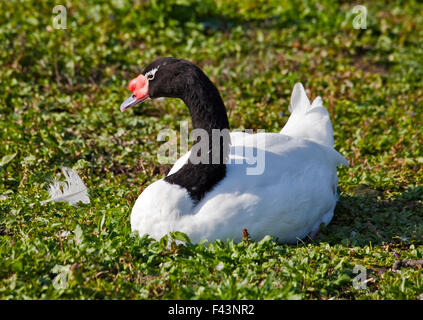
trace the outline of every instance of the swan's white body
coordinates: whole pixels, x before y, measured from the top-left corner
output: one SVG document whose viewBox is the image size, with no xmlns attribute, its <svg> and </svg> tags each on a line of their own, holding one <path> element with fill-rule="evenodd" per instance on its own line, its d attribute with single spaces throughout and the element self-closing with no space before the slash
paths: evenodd
<svg viewBox="0 0 423 320">
<path fill-rule="evenodd" d="M 233 239 L 237 241 L 242 240 L 242 229 L 246 228 L 253 240 L 258 240 L 267 235 L 276 236 L 280 242 L 293 243 L 313 232 L 317 231 L 321 223 L 328 224 L 332 218 L 337 199 L 336 189 L 338 181 L 336 167 L 341 164 L 348 165 L 347 161 L 333 148 L 333 131 L 328 112 L 323 106 L 320 96 L 311 105 L 301 84 L 296 84 L 292 95 L 290 110 L 292 114 L 287 123 L 280 133 L 264 133 L 250 134 L 239 132 L 231 132 L 231 152 L 227 165 L 227 175 L 195 205 L 187 191 L 181 187 L 160 180 L 147 187 L 138 198 L 133 208 L 131 216 L 131 227 L 141 235 L 147 234 L 157 239 L 172 231 L 180 231 L 186 233 L 194 243 L 204 238 L 210 241 L 217 239 Z M 248 175 L 246 170 L 259 164 L 250 165 L 257 159 L 258 152 L 264 153 L 264 171 L 258 175 Z M 176 162 L 169 174 L 176 172 L 187 162 L 189 152 Z"/>
</svg>

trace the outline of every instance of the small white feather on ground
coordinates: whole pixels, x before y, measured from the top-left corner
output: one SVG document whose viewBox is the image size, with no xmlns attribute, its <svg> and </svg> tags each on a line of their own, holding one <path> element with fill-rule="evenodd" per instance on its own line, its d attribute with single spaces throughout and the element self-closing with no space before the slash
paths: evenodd
<svg viewBox="0 0 423 320">
<path fill-rule="evenodd" d="M 86 204 L 90 203 L 90 201 L 87 188 L 80 177 L 75 170 L 66 167 L 62 167 L 62 171 L 65 177 L 66 181 L 59 181 L 56 177 L 50 185 L 48 190 L 50 197 L 48 200 L 42 201 L 42 203 L 53 201 L 64 201 L 68 202 L 72 205 L 76 205 L 79 201 Z"/>
</svg>

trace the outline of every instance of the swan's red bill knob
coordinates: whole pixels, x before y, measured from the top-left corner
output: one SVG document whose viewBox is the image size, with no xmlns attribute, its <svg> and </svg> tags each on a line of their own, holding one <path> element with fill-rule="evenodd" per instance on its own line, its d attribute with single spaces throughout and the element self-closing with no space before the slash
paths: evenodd
<svg viewBox="0 0 423 320">
<path fill-rule="evenodd" d="M 145 98 L 148 93 L 148 82 L 147 78 L 144 75 L 140 74 L 139 76 L 133 79 L 129 82 L 128 89 L 133 92 L 137 99 L 141 99 Z"/>
<path fill-rule="evenodd" d="M 121 104 L 120 110 L 124 111 L 130 107 L 135 105 L 144 101 L 148 98 L 148 90 L 149 86 L 148 84 L 148 80 L 144 75 L 140 74 L 139 76 L 131 80 L 128 85 L 128 89 L 134 94 L 129 98 L 127 99 Z"/>
<path fill-rule="evenodd" d="M 139 76 L 133 79 L 129 82 L 128 89 L 133 92 L 138 88 L 140 88 L 144 86 L 146 82 L 146 78 L 144 75 L 140 74 Z"/>
</svg>

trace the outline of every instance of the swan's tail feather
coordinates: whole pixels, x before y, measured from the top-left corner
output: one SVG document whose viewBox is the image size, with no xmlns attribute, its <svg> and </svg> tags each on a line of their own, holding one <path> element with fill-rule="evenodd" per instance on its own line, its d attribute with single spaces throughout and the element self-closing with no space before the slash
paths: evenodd
<svg viewBox="0 0 423 320">
<path fill-rule="evenodd" d="M 309 111 L 310 107 L 310 102 L 301 83 L 296 83 L 293 89 L 293 91 L 291 95 L 291 100 L 290 104 L 288 108 L 291 113 L 304 114 Z"/>
<path fill-rule="evenodd" d="M 296 83 L 291 96 L 291 102 L 289 108 L 291 115 L 286 124 L 280 133 L 291 136 L 301 138 L 306 138 L 327 146 L 333 147 L 334 143 L 333 134 L 333 130 L 328 111 L 323 105 L 322 97 L 317 97 L 311 104 L 301 83 Z"/>
</svg>

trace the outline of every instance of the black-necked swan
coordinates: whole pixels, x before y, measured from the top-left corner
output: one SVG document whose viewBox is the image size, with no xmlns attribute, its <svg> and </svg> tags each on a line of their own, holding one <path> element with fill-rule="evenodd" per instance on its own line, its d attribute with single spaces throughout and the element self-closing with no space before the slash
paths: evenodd
<svg viewBox="0 0 423 320">
<path fill-rule="evenodd" d="M 333 147 L 333 131 L 328 112 L 323 105 L 321 97 L 317 97 L 311 105 L 301 83 L 294 85 L 289 108 L 291 115 L 280 133 L 260 133 L 229 132 L 229 125 L 225 107 L 218 90 L 200 68 L 187 60 L 172 58 L 160 58 L 148 65 L 140 75 L 128 84 L 133 95 L 122 103 L 121 112 L 148 99 L 167 97 L 182 99 L 190 111 L 193 128 L 208 133 L 207 138 L 195 140 L 191 150 L 177 161 L 166 177 L 149 185 L 136 200 L 131 215 L 131 229 L 142 236 L 146 234 L 158 240 L 169 232 L 180 231 L 188 235 L 194 243 L 204 238 L 210 241 L 231 239 L 239 242 L 242 238 L 242 229 L 246 228 L 252 240 L 259 240 L 269 234 L 284 243 L 294 243 L 310 234 L 315 234 L 322 223 L 326 225 L 331 221 L 337 200 L 337 186 L 338 180 L 336 166 L 349 164 Z M 262 156 L 259 171 L 252 173 L 252 163 L 258 159 L 258 153 Z M 228 132 L 215 141 L 211 138 L 215 131 Z M 207 150 L 201 154 L 201 148 L 195 148 L 202 142 L 209 142 Z M 207 154 L 204 159 L 211 161 L 198 161 L 198 157 Z"/>
</svg>

